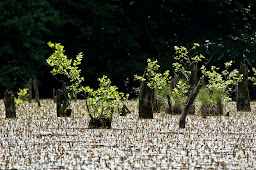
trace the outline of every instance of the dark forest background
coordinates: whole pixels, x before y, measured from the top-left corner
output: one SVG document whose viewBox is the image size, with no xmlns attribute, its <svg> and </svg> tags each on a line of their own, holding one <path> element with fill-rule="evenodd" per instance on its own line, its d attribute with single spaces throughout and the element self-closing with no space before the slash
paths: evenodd
<svg viewBox="0 0 256 170">
<path fill-rule="evenodd" d="M 239 68 L 243 54 L 246 55 L 249 67 L 255 66 L 256 18 L 255 20 L 256 0 L 138 0 L 51 0 L 1 0 L 0 5 L 0 95 L 1 99 L 7 87 L 15 91 L 25 86 L 29 78 L 37 78 L 39 85 L 40 97 L 45 98 L 52 97 L 52 88 L 60 88 L 61 84 L 49 73 L 51 69 L 45 61 L 53 51 L 48 47 L 47 42 L 60 43 L 65 46 L 65 54 L 70 58 L 74 58 L 79 52 L 83 52 L 84 56 L 81 67 L 85 80 L 84 84 L 93 87 L 97 87 L 97 78 L 106 74 L 120 90 L 127 93 L 132 93 L 132 89 L 139 86 L 139 82 L 134 81 L 134 74 L 142 75 L 146 65 L 146 58 L 158 59 L 162 70 L 172 69 L 172 65 L 175 45 L 180 46 L 191 47 L 193 43 L 198 43 L 202 46 L 198 50 L 209 60 L 211 65 L 221 66 L 224 62 L 231 60 L 235 61 L 234 67 Z M 255 96 L 253 88 L 250 84 L 251 96 Z"/>
</svg>

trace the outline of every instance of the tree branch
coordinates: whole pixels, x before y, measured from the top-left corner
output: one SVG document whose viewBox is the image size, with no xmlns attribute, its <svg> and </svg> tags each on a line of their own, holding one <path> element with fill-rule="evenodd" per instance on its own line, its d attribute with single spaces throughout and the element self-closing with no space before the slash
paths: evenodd
<svg viewBox="0 0 256 170">
<path fill-rule="evenodd" d="M 15 67 L 15 68 L 8 70 L 4 72 L 0 73 L 0 76 L 3 76 L 1 75 L 7 74 L 16 70 L 20 68 L 21 67 Z"/>
</svg>

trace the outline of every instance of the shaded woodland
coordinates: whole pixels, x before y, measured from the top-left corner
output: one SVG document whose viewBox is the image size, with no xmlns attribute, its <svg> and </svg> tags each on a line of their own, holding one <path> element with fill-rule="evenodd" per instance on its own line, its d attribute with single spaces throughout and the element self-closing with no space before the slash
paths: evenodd
<svg viewBox="0 0 256 170">
<path fill-rule="evenodd" d="M 162 70 L 172 69 L 173 57 L 175 55 L 173 47 L 177 45 L 189 46 L 195 42 L 201 45 L 199 50 L 213 66 L 231 60 L 235 61 L 234 67 L 239 68 L 244 53 L 247 59 L 248 67 L 255 66 L 255 29 L 256 25 L 255 18 L 256 5 L 255 1 L 243 0 L 184 0 L 180 1 L 174 0 L 167 1 L 161 0 L 144 1 L 128 0 L 111 0 L 107 1 L 97 0 L 82 0 L 74 1 L 64 0 L 60 1 L 40 0 L 41 1 L 27 0 L 22 1 L 14 0 L 6 0 L 0 2 L 1 15 L 0 20 L 1 37 L 0 54 L 0 97 L 3 98 L 5 89 L 8 88 L 14 91 L 24 87 L 30 79 L 37 79 L 40 93 L 40 97 L 47 98 L 52 97 L 52 88 L 60 88 L 61 84 L 49 73 L 50 69 L 45 60 L 53 51 L 46 45 L 50 41 L 63 44 L 67 51 L 67 56 L 74 58 L 79 51 L 85 54 L 84 59 L 81 65 L 82 73 L 85 78 L 85 85 L 97 87 L 97 78 L 106 74 L 120 90 L 133 95 L 133 87 L 139 87 L 139 82 L 134 80 L 134 74 L 142 75 L 146 65 L 146 58 L 158 59 Z M 255 98 L 254 90 L 250 90 L 251 97 Z M 254 87 L 249 83 L 249 90 Z"/>
</svg>

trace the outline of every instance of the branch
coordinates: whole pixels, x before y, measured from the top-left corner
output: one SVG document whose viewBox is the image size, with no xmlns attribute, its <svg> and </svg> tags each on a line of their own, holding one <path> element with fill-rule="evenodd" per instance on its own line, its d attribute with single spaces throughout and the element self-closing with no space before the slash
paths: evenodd
<svg viewBox="0 0 256 170">
<path fill-rule="evenodd" d="M 0 73 L 0 77 L 1 76 L 5 74 L 7 74 L 16 70 L 20 68 L 21 67 L 16 67 L 14 68 L 9 70 L 2 73 Z"/>
<path fill-rule="evenodd" d="M 181 128 L 185 128 L 185 122 L 186 116 L 188 112 L 190 107 L 193 103 L 199 91 L 201 86 L 202 86 L 202 82 L 204 78 L 204 76 L 202 76 L 199 81 L 196 87 L 196 88 L 190 95 L 186 102 L 186 104 L 182 111 L 181 117 L 180 118 L 179 127 Z"/>
</svg>

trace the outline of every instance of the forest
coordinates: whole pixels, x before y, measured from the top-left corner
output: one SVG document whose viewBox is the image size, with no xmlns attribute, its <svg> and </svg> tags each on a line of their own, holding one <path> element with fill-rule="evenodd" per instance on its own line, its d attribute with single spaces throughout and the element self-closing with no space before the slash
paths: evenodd
<svg viewBox="0 0 256 170">
<path fill-rule="evenodd" d="M 57 1 L 43 0 L 38 1 L 30 0 L 19 1 L 15 0 L 6 0 L 0 2 L 1 15 L 0 20 L 1 38 L 0 55 L 1 59 L 0 66 L 0 95 L 2 99 L 6 88 L 16 91 L 20 88 L 24 88 L 30 78 L 37 79 L 41 98 L 52 98 L 52 88 L 61 88 L 61 83 L 54 78 L 50 73 L 51 68 L 47 65 L 46 60 L 53 51 L 48 47 L 47 42 L 60 43 L 65 46 L 65 54 L 70 58 L 75 58 L 79 52 L 83 52 L 84 58 L 80 66 L 82 75 L 85 79 L 84 84 L 93 87 L 98 87 L 97 78 L 107 75 L 120 90 L 134 96 L 134 87 L 139 87 L 139 81 L 134 80 L 134 74 L 142 75 L 148 58 L 159 61 L 161 71 L 169 69 L 172 76 L 174 72 L 173 64 L 175 53 L 174 46 L 183 46 L 190 48 L 194 42 L 200 44 L 197 52 L 203 55 L 212 66 L 232 60 L 234 61 L 233 67 L 238 69 L 244 55 L 246 56 L 249 69 L 255 65 L 255 28 L 256 24 L 255 20 L 256 2 L 249 0 L 171 0 L 167 1 L 163 0 L 142 1 L 130 0 L 111 0 L 107 1 L 97 0 L 83 0 L 73 1 L 67 0 Z M 250 90 L 251 97 L 255 98 L 254 90 Z M 254 89 L 253 85 L 249 84 L 249 89 Z"/>
</svg>

